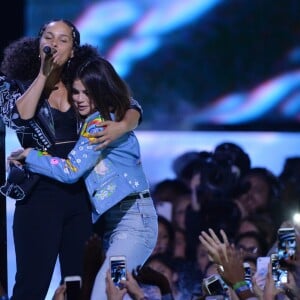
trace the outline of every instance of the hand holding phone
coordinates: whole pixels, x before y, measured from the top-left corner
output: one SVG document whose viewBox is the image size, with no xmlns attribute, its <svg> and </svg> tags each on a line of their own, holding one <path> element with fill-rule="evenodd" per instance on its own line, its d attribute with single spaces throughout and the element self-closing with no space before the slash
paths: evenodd
<svg viewBox="0 0 300 300">
<path fill-rule="evenodd" d="M 220 276 L 221 275 L 215 274 L 212 275 L 206 278 L 204 278 L 203 282 L 206 289 L 209 295 L 222 295 L 226 294 L 227 287 L 225 283 Z"/>
<path fill-rule="evenodd" d="M 81 291 L 81 281 L 82 283 L 81 277 L 76 275 L 77 276 L 68 276 L 64 278 L 64 282 L 66 286 L 66 300 L 78 300 L 80 299 Z"/>
<path fill-rule="evenodd" d="M 283 284 L 288 283 L 288 271 L 285 269 L 280 265 L 280 261 L 277 253 L 275 253 L 271 255 L 272 272 L 272 276 L 276 287 L 278 288 L 282 287 Z"/>
<path fill-rule="evenodd" d="M 256 278 L 257 283 L 260 289 L 264 289 L 265 284 L 268 271 L 268 267 L 270 262 L 270 257 L 268 256 L 264 256 L 266 257 L 258 257 L 257 259 Z"/>
<path fill-rule="evenodd" d="M 115 285 L 116 286 L 120 288 L 122 287 L 121 283 L 119 282 L 122 280 L 126 280 L 126 260 L 125 256 L 111 256 L 110 259 L 110 267 L 111 277 Z"/>
<path fill-rule="evenodd" d="M 284 228 L 279 228 L 277 233 L 278 239 L 278 259 L 280 260 L 295 259 L 296 251 L 296 236 L 295 229 L 292 227 L 286 227 Z"/>
</svg>

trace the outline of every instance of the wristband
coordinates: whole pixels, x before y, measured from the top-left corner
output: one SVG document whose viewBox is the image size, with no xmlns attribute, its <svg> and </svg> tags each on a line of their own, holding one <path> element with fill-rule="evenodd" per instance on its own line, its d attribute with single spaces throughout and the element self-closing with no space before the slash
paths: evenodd
<svg viewBox="0 0 300 300">
<path fill-rule="evenodd" d="M 244 286 L 240 286 L 239 288 L 233 290 L 237 293 L 235 294 L 239 294 L 242 293 L 246 291 L 250 291 L 250 289 L 248 285 L 242 285 Z"/>
<path fill-rule="evenodd" d="M 241 281 L 236 283 L 232 286 L 233 290 L 235 290 L 243 286 L 248 286 L 247 282 L 245 281 Z"/>
</svg>

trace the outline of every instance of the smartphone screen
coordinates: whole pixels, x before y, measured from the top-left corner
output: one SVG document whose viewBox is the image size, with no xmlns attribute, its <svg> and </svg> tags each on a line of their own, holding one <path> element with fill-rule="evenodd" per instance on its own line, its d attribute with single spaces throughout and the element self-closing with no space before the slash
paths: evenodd
<svg viewBox="0 0 300 300">
<path fill-rule="evenodd" d="M 221 278 L 217 275 L 211 275 L 210 277 L 206 278 L 204 282 L 205 282 L 206 288 L 209 295 L 221 295 L 225 293 L 226 291 L 224 285 L 225 284 Z"/>
<path fill-rule="evenodd" d="M 252 281 L 252 273 L 251 268 L 249 263 L 245 262 L 244 261 L 243 265 L 245 273 L 245 278 L 244 276 L 246 283 L 247 281 L 247 284 L 252 291 L 253 286 Z"/>
<path fill-rule="evenodd" d="M 66 285 L 66 300 L 78 300 L 80 299 L 81 289 L 81 277 L 79 276 L 68 276 L 64 278 L 64 281 Z"/>
<path fill-rule="evenodd" d="M 292 228 L 279 228 L 278 233 L 278 256 L 279 260 L 284 260 L 289 258 L 293 259 L 295 258 L 296 250 L 296 240 L 295 229 L 291 227 Z"/>
<path fill-rule="evenodd" d="M 111 277 L 113 281 L 116 286 L 121 287 L 120 281 L 122 280 L 126 280 L 126 260 L 125 256 L 114 256 L 110 257 L 110 263 Z"/>
<path fill-rule="evenodd" d="M 258 284 L 261 289 L 264 289 L 266 278 L 268 272 L 268 268 L 270 261 L 270 257 L 268 256 L 264 256 L 266 257 L 258 257 L 257 259 L 257 263 L 256 268 L 257 266 L 256 272 L 260 279 Z"/>
<path fill-rule="evenodd" d="M 288 282 L 288 271 L 285 269 L 281 267 L 279 258 L 277 254 L 273 254 L 271 255 L 272 271 L 272 276 L 276 287 L 281 287 L 283 283 L 284 284 Z"/>
</svg>

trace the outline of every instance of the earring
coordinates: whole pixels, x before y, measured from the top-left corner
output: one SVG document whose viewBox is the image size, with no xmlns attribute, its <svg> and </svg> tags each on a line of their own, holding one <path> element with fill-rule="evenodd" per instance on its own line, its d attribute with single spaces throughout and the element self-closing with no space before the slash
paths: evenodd
<svg viewBox="0 0 300 300">
<path fill-rule="evenodd" d="M 71 59 L 70 57 L 67 62 L 67 68 L 69 68 L 70 67 Z"/>
</svg>

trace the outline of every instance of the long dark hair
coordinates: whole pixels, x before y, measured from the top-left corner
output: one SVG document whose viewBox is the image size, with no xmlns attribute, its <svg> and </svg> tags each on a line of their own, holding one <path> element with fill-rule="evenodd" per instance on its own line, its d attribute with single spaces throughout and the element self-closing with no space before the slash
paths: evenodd
<svg viewBox="0 0 300 300">
<path fill-rule="evenodd" d="M 90 98 L 94 103 L 95 107 L 106 120 L 111 120 L 110 112 L 114 113 L 116 122 L 122 120 L 127 110 L 130 106 L 130 98 L 131 96 L 129 87 L 125 82 L 118 74 L 110 62 L 102 57 L 101 57 L 96 48 L 90 45 L 84 45 L 79 50 L 80 55 L 77 55 L 73 62 L 72 66 L 69 71 L 68 84 L 69 88 L 71 88 L 71 84 L 77 79 L 81 80 L 87 91 Z"/>
</svg>

